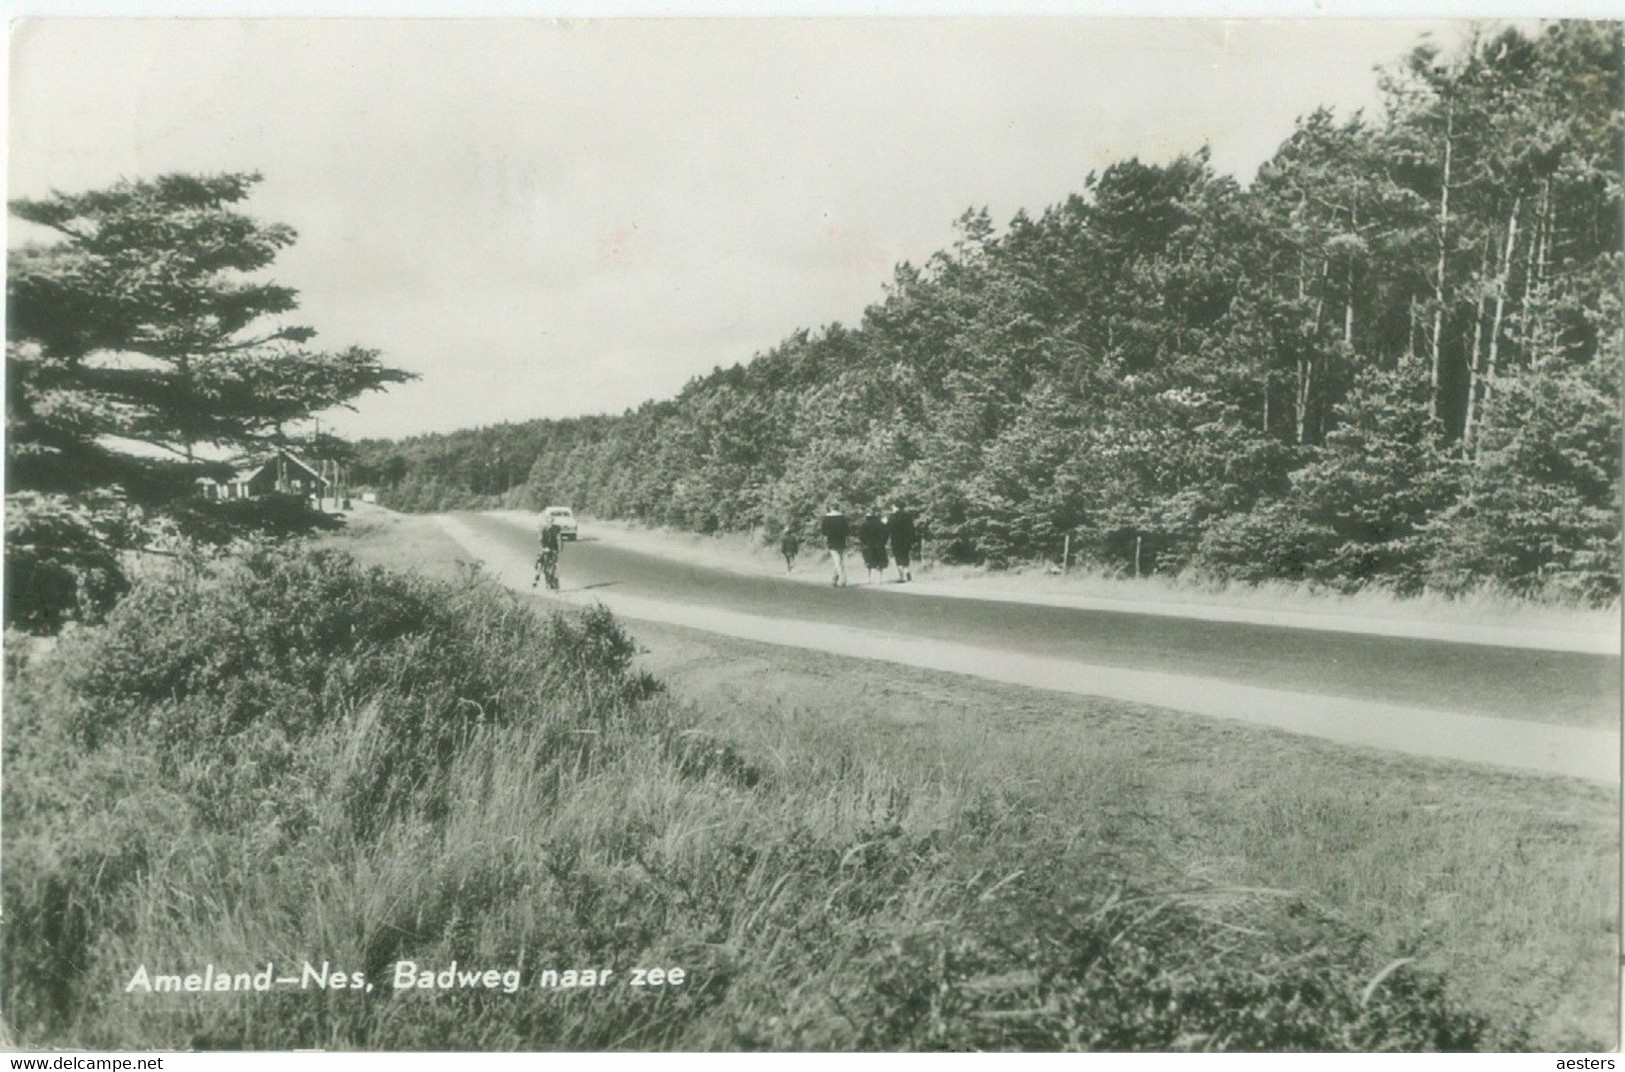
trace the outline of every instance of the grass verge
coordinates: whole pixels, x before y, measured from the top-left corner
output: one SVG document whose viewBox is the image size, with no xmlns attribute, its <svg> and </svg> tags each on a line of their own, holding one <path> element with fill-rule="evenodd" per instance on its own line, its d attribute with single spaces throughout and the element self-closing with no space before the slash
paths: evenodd
<svg viewBox="0 0 1625 1072">
<path fill-rule="evenodd" d="M 1240 724 L 1192 717 L 1157 709 L 728 639 L 655 623 L 631 622 L 629 627 L 646 650 L 642 663 L 703 712 L 703 726 L 770 771 L 817 755 L 848 754 L 893 771 L 932 775 L 948 783 L 994 787 L 1011 800 L 1024 800 L 1052 836 L 1089 845 L 1128 874 L 1153 877 L 1160 888 L 1235 887 L 1289 889 L 1369 936 L 1383 959 L 1408 958 L 1446 977 L 1455 998 L 1501 1022 L 1530 1024 L 1536 1045 L 1561 1051 L 1617 1040 L 1619 791 L 1579 782 L 1393 755 Z"/>
</svg>

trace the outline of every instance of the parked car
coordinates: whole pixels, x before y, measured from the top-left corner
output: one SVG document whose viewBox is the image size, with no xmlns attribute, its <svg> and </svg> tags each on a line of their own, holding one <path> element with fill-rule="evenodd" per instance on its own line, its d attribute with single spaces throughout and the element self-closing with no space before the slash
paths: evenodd
<svg viewBox="0 0 1625 1072">
<path fill-rule="evenodd" d="M 550 506 L 542 510 L 542 518 L 551 519 L 561 530 L 561 537 L 566 540 L 576 540 L 578 532 L 578 524 L 570 507 Z"/>
</svg>

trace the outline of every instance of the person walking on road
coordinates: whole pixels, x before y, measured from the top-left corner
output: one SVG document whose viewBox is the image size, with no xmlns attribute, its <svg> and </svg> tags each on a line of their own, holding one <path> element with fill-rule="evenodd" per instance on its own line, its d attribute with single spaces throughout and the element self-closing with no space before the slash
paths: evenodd
<svg viewBox="0 0 1625 1072">
<path fill-rule="evenodd" d="M 913 514 L 898 503 L 893 506 L 887 521 L 892 557 L 895 564 L 899 583 L 912 580 L 911 563 L 917 538 Z"/>
<path fill-rule="evenodd" d="M 881 517 L 878 504 L 868 512 L 858 529 L 858 537 L 862 555 L 870 583 L 884 582 L 884 570 L 888 566 L 887 549 L 888 530 L 886 523 Z"/>
<path fill-rule="evenodd" d="M 800 547 L 800 540 L 792 525 L 786 525 L 782 532 L 779 544 L 779 550 L 785 561 L 787 573 L 792 572 L 795 559 Z"/>
<path fill-rule="evenodd" d="M 548 589 L 552 591 L 560 590 L 557 571 L 562 541 L 562 530 L 553 517 L 548 514 L 540 533 L 540 549 L 536 564 L 536 572 L 533 578 L 533 589 L 545 577 Z"/>
<path fill-rule="evenodd" d="M 849 520 L 836 503 L 832 503 L 820 523 L 820 531 L 824 538 L 830 557 L 833 570 L 833 586 L 841 587 L 846 585 L 846 572 L 844 562 L 844 555 L 851 530 L 851 525 Z"/>
</svg>

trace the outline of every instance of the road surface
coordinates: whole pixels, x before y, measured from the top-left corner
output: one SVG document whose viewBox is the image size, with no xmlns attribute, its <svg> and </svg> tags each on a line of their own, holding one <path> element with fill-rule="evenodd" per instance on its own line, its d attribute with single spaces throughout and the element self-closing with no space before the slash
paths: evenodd
<svg viewBox="0 0 1625 1072">
<path fill-rule="evenodd" d="M 947 642 L 979 649 L 1128 670 L 1162 672 L 1248 686 L 1511 719 L 1618 731 L 1620 720 L 1620 661 L 1618 656 L 1548 651 L 1173 618 L 1165 616 L 929 596 L 901 598 L 859 587 L 840 589 L 792 583 L 705 568 L 589 539 L 565 545 L 560 572 L 566 592 L 602 594 L 608 602 L 621 597 L 797 622 L 853 627 L 878 634 Z M 458 513 L 455 523 L 528 564 L 534 557 L 534 531 L 508 518 Z M 799 568 L 822 570 L 822 562 Z"/>
</svg>

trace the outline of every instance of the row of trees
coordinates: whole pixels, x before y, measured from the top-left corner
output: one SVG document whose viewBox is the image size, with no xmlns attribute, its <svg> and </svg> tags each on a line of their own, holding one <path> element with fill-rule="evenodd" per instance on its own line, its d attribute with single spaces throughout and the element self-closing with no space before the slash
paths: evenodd
<svg viewBox="0 0 1625 1072">
<path fill-rule="evenodd" d="M 314 458 L 339 459 L 350 449 L 330 436 L 300 435 L 313 415 L 408 377 L 363 348 L 323 351 L 308 346 L 316 332 L 284 320 L 297 306 L 297 292 L 264 279 L 262 273 L 296 237 L 290 227 L 256 221 L 238 209 L 260 177 L 253 174 L 175 175 L 82 193 L 12 201 L 10 213 L 55 240 L 29 243 L 8 256 L 5 614 L 6 623 L 48 632 L 68 618 L 104 610 L 124 589 L 124 557 L 136 550 L 164 552 L 189 541 L 225 542 L 250 531 L 298 532 L 320 524 L 323 518 L 296 499 L 204 503 L 197 494 L 198 479 L 229 477 L 235 467 L 279 447 L 298 447 Z"/>
<path fill-rule="evenodd" d="M 809 523 L 832 497 L 849 504 L 902 496 L 916 505 L 950 557 L 995 562 L 1057 555 L 1066 534 L 1090 557 L 1127 567 L 1138 544 L 1148 564 L 1248 579 L 1308 579 L 1349 589 L 1376 581 L 1405 591 L 1498 582 L 1522 591 L 1611 598 L 1619 589 L 1622 128 L 1620 27 L 1577 22 L 1481 35 L 1450 56 L 1423 44 L 1382 75 L 1383 113 L 1342 119 L 1323 109 L 1305 117 L 1247 187 L 1214 172 L 1204 151 L 1158 166 L 1130 159 L 1089 177 L 1083 193 L 997 231 L 985 210 L 963 215 L 955 244 L 919 267 L 904 264 L 858 326 L 797 332 L 751 362 L 695 380 L 677 397 L 613 418 L 539 422 L 362 446 L 363 471 L 402 509 L 565 502 L 590 511 L 708 531 Z"/>
</svg>

